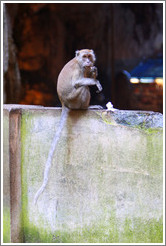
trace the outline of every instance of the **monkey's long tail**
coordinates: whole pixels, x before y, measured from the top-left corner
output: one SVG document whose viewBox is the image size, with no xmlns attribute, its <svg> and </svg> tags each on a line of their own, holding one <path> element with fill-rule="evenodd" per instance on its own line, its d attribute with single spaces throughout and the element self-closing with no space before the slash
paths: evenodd
<svg viewBox="0 0 166 246">
<path fill-rule="evenodd" d="M 65 107 L 62 107 L 62 113 L 58 129 L 55 135 L 51 146 L 50 149 L 47 160 L 45 167 L 44 174 L 43 184 L 42 185 L 37 192 L 34 199 L 34 203 L 35 205 L 40 195 L 44 190 L 46 186 L 47 185 L 49 172 L 52 162 L 53 155 L 58 142 L 63 128 L 67 119 L 68 115 L 69 109 Z"/>
</svg>

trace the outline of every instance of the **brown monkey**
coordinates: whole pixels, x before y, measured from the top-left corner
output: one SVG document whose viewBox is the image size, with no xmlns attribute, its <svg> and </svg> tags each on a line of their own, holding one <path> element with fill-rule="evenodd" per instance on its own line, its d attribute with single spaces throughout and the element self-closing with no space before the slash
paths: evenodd
<svg viewBox="0 0 166 246">
<path fill-rule="evenodd" d="M 64 66 L 60 73 L 58 77 L 57 88 L 58 95 L 62 105 L 62 112 L 59 126 L 57 131 L 54 137 L 49 153 L 47 161 L 45 167 L 43 184 L 38 191 L 35 196 L 34 201 L 36 203 L 39 196 L 43 191 L 47 185 L 48 179 L 49 169 L 50 169 L 54 151 L 58 142 L 60 135 L 65 123 L 70 109 L 86 109 L 89 107 L 90 99 L 90 93 L 89 86 L 96 85 L 98 89 L 98 91 L 102 91 L 102 86 L 98 80 L 96 80 L 97 74 L 97 69 L 94 65 L 96 58 L 93 50 L 85 49 L 76 52 L 76 56 Z"/>
<path fill-rule="evenodd" d="M 63 107 L 64 106 L 71 109 L 87 109 L 89 105 L 90 99 L 90 94 L 89 87 L 87 86 L 95 85 L 97 86 L 99 91 L 103 90 L 101 85 L 100 85 L 99 81 L 90 76 L 95 67 L 93 66 L 95 62 L 96 59 L 93 50 L 83 49 L 85 50 L 76 51 L 76 56 L 70 61 L 66 64 L 60 73 L 58 78 L 57 89 L 58 95 Z"/>
</svg>

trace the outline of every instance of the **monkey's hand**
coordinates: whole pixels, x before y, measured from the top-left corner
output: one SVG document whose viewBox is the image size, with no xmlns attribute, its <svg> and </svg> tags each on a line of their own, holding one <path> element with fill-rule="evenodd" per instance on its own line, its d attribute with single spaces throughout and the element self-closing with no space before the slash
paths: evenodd
<svg viewBox="0 0 166 246">
<path fill-rule="evenodd" d="M 102 91 L 102 87 L 99 81 L 97 79 L 96 81 L 96 85 L 98 89 L 96 92 L 97 93 L 101 92 Z"/>
<path fill-rule="evenodd" d="M 97 69 L 95 66 L 92 66 L 88 67 L 84 67 L 84 77 L 87 78 L 91 78 L 96 79 L 96 78 L 98 74 Z"/>
<path fill-rule="evenodd" d="M 92 78 L 96 79 L 97 75 L 98 77 L 98 72 L 97 67 L 93 66 L 91 68 Z"/>
</svg>

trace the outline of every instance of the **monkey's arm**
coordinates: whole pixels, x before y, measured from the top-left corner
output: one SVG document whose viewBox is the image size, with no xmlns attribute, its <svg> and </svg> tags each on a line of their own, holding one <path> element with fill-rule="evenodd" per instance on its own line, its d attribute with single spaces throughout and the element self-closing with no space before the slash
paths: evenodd
<svg viewBox="0 0 166 246">
<path fill-rule="evenodd" d="M 82 78 L 82 79 L 75 81 L 74 86 L 76 89 L 82 86 L 89 86 L 96 85 L 98 89 L 99 93 L 102 89 L 102 87 L 99 81 L 97 80 L 96 80 L 89 78 Z"/>
<path fill-rule="evenodd" d="M 98 91 L 95 91 L 98 93 L 102 91 L 102 87 L 99 81 L 97 79 L 96 81 L 96 85 L 98 89 Z"/>
</svg>

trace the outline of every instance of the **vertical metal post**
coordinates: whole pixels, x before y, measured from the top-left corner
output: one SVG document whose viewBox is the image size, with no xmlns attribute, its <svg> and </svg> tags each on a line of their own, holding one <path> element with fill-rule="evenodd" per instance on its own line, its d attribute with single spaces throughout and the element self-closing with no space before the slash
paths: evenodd
<svg viewBox="0 0 166 246">
<path fill-rule="evenodd" d="M 10 202 L 11 224 L 11 242 L 14 243 L 19 243 L 23 242 L 22 239 L 22 229 L 21 208 L 21 114 L 20 110 L 16 109 L 17 110 L 11 110 L 9 114 L 9 153 L 10 175 Z"/>
</svg>

